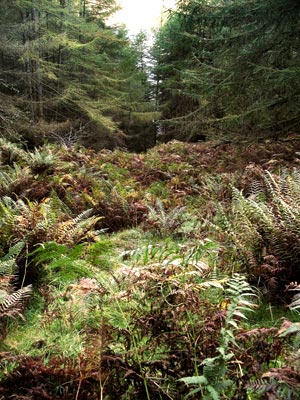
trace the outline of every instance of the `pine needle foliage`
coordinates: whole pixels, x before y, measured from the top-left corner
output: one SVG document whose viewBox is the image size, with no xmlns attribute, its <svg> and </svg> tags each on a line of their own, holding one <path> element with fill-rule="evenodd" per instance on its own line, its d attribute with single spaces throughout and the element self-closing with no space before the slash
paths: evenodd
<svg viewBox="0 0 300 400">
<path fill-rule="evenodd" d="M 124 144 L 124 134 L 119 127 L 121 117 L 130 113 L 137 103 L 146 103 L 145 93 L 149 86 L 147 82 L 146 73 L 138 70 L 137 65 L 139 54 L 132 46 L 125 30 L 109 26 L 106 20 L 117 8 L 115 0 L 109 1 L 103 0 L 65 1 L 43 0 L 38 2 L 34 0 L 14 2 L 3 0 L 0 21 L 0 51 L 2 62 L 1 68 L 0 93 L 1 97 L 7 105 L 0 109 L 0 129 L 7 137 L 13 129 L 15 120 L 23 122 L 19 135 L 31 144 L 40 145 L 44 139 L 52 141 L 61 138 L 75 136 L 76 140 L 97 148 L 103 148 L 103 143 L 109 146 Z M 44 155 L 42 160 L 36 152 L 32 161 L 34 169 L 49 168 L 49 161 Z M 132 99 L 132 93 L 139 98 Z M 153 108 L 148 101 L 150 110 Z"/>
<path fill-rule="evenodd" d="M 161 122 L 165 130 L 165 138 L 175 137 L 190 140 L 202 140 L 206 137 L 217 137 L 223 140 L 254 140 L 258 137 L 282 136 L 299 126 L 299 113 L 297 109 L 299 86 L 299 3 L 294 0 L 260 0 L 206 1 L 193 0 L 179 2 L 178 9 L 174 11 L 159 31 L 153 53 L 156 63 L 154 71 L 158 87 L 157 91 L 163 117 Z"/>
</svg>

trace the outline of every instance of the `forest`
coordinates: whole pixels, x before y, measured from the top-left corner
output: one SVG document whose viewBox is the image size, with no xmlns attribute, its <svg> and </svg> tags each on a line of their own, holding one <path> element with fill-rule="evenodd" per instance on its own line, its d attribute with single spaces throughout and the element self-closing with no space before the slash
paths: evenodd
<svg viewBox="0 0 300 400">
<path fill-rule="evenodd" d="M 132 37 L 124 25 L 111 25 L 109 20 L 119 7 L 115 0 L 1 0 L 0 25 L 0 400 L 261 400 L 295 400 L 300 398 L 300 6 L 299 0 L 178 0 L 176 8 L 166 13 L 151 45 L 144 30 Z"/>
</svg>

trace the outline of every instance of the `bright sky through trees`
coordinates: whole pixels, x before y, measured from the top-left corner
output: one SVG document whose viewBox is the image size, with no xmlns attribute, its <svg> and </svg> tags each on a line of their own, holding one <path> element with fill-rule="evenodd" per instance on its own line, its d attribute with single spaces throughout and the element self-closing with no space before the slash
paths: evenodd
<svg viewBox="0 0 300 400">
<path fill-rule="evenodd" d="M 130 34 L 134 35 L 138 33 L 139 31 L 144 30 L 150 31 L 154 27 L 158 27 L 160 22 L 161 14 L 163 11 L 175 6 L 176 0 L 118 0 L 118 2 L 122 8 L 122 9 L 115 14 L 110 20 L 109 22 L 113 24 L 125 24 Z"/>
</svg>

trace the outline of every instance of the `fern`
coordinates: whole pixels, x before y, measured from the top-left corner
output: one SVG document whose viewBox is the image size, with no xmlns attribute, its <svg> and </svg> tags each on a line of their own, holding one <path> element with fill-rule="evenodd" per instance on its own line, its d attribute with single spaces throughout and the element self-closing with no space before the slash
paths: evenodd
<svg viewBox="0 0 300 400">
<path fill-rule="evenodd" d="M 19 147 L 16 143 L 13 143 L 8 141 L 3 138 L 0 138 L 0 159 L 3 164 L 12 164 L 16 161 L 25 161 L 26 159 L 26 152 Z"/>
<path fill-rule="evenodd" d="M 296 311 L 299 312 L 300 306 L 300 285 L 299 285 L 296 283 L 291 283 L 286 289 L 292 292 L 296 292 L 293 296 L 292 301 L 289 305 L 289 307 L 292 311 Z"/>
<path fill-rule="evenodd" d="M 180 207 L 178 206 L 169 211 L 166 210 L 161 200 L 157 198 L 155 206 L 148 205 L 149 214 L 148 215 L 148 220 L 154 224 L 155 228 L 161 236 L 173 235 L 179 232 L 177 231 L 182 225 L 184 221 L 184 215 L 185 207 Z"/>
<path fill-rule="evenodd" d="M 30 295 L 32 291 L 32 285 L 29 285 L 16 291 L 11 294 L 8 294 L 2 297 L 0 304 L 0 318 L 1 318 L 5 316 L 10 316 L 21 315 L 21 312 L 24 306 L 24 303 Z"/>
<path fill-rule="evenodd" d="M 220 400 L 227 389 L 232 388 L 233 382 L 228 376 L 228 365 L 234 354 L 230 349 L 230 344 L 237 346 L 234 335 L 235 331 L 239 328 L 240 321 L 247 319 L 246 313 L 252 310 L 255 305 L 253 301 L 256 295 L 251 287 L 247 282 L 243 275 L 234 274 L 228 281 L 225 291 L 225 301 L 230 303 L 229 304 L 224 325 L 221 329 L 219 341 L 220 345 L 217 349 L 218 355 L 212 358 L 207 358 L 201 363 L 202 367 L 202 375 L 198 376 L 188 377 L 179 380 L 189 385 L 195 385 L 199 386 L 190 392 L 188 396 L 201 392 L 203 396 L 202 398 L 208 400 Z"/>
<path fill-rule="evenodd" d="M 274 393 L 278 388 L 278 383 L 275 381 L 272 382 L 266 379 L 256 379 L 247 384 L 246 387 L 249 391 L 260 394 L 260 395 L 268 393 Z"/>
<path fill-rule="evenodd" d="M 227 330 L 229 326 L 233 326 L 236 330 L 238 327 L 238 323 L 241 319 L 245 320 L 247 319 L 246 314 L 248 312 L 253 311 L 254 305 L 253 298 L 257 297 L 252 288 L 248 283 L 243 275 L 234 274 L 232 278 L 228 281 L 226 290 L 225 291 L 225 295 L 228 299 L 230 301 L 226 317 L 225 328 Z"/>
<path fill-rule="evenodd" d="M 0 320 L 3 320 L 4 317 L 8 317 L 21 316 L 21 313 L 24 307 L 25 302 L 30 295 L 32 291 L 32 287 L 33 286 L 29 285 L 14 292 L 12 286 L 12 281 L 14 277 L 16 270 L 16 258 L 21 252 L 24 246 L 24 242 L 21 242 L 10 248 L 9 252 L 0 260 Z M 3 326 L 1 330 L 3 334 Z"/>
<path fill-rule="evenodd" d="M 288 400 L 299 398 L 300 391 L 299 390 L 299 375 L 295 381 L 295 373 L 287 368 L 281 369 L 275 369 L 265 374 L 263 378 L 252 381 L 246 385 L 247 390 L 254 393 L 261 395 L 266 395 L 274 400 L 278 399 L 279 400 L 283 399 Z M 293 378 L 294 382 L 291 382 Z M 290 374 L 290 377 L 287 375 Z"/>
<path fill-rule="evenodd" d="M 279 176 L 266 172 L 260 171 L 263 184 L 257 186 L 257 192 L 247 197 L 239 190 L 232 188 L 232 207 L 231 212 L 225 212 L 221 207 L 216 221 L 217 229 L 226 233 L 227 240 L 231 242 L 233 255 L 238 261 L 242 260 L 247 272 L 269 288 L 269 296 L 275 296 L 291 281 L 300 281 L 300 210 L 299 171 L 295 170 L 291 172 L 285 171 Z"/>
<path fill-rule="evenodd" d="M 16 243 L 15 245 L 11 247 L 6 255 L 2 257 L 2 261 L 15 260 L 16 257 L 20 254 L 24 247 L 25 243 L 21 241 L 21 242 Z"/>
<path fill-rule="evenodd" d="M 55 168 L 53 167 L 59 165 L 59 160 L 55 155 L 52 150 L 53 149 L 49 146 L 45 146 L 41 149 L 36 149 L 31 153 L 27 153 L 27 160 L 26 160 L 33 173 L 37 173 L 50 172 Z"/>
<path fill-rule="evenodd" d="M 24 248 L 24 242 L 18 242 L 17 244 L 11 247 L 6 255 L 1 258 L 0 263 L 0 277 L 2 277 L 2 279 L 0 283 L 0 289 L 3 289 L 3 285 L 7 285 L 10 281 L 15 273 L 16 265 L 16 259 Z"/>
<path fill-rule="evenodd" d="M 76 217 L 64 222 L 58 224 L 55 232 L 52 236 L 52 240 L 54 240 L 58 243 L 75 244 L 82 240 L 86 238 L 88 233 L 96 224 L 103 217 L 92 216 L 93 209 L 88 209 Z"/>
<path fill-rule="evenodd" d="M 26 242 L 30 248 L 36 244 L 47 241 L 54 241 L 68 244 L 77 243 L 82 240 L 89 239 L 90 232 L 95 225 L 102 217 L 92 216 L 93 211 L 90 209 L 73 218 L 65 214 L 67 208 L 62 207 L 62 203 L 54 194 L 54 198 L 46 199 L 39 203 L 37 202 L 25 201 L 20 199 L 16 201 L 8 197 L 4 197 L 0 203 L 0 218 L 2 215 L 2 220 L 0 224 L 0 228 L 2 228 L 3 238 L 9 239 L 13 237 L 17 240 L 22 240 Z"/>
<path fill-rule="evenodd" d="M 212 228 L 223 235 L 226 234 L 225 238 L 229 243 L 228 249 L 232 251 L 234 256 L 238 259 L 239 263 L 244 267 L 247 272 L 251 272 L 251 267 L 257 265 L 256 252 L 261 248 L 261 236 L 254 225 L 251 222 L 249 216 L 249 209 L 246 216 L 244 212 L 244 206 L 239 207 L 239 199 L 242 194 L 237 191 L 235 191 L 236 196 L 233 202 L 232 209 L 232 215 L 224 209 L 222 205 L 218 204 L 217 206 L 218 212 L 215 223 L 207 222 Z"/>
<path fill-rule="evenodd" d="M 80 244 L 69 248 L 65 245 L 52 242 L 45 242 L 36 249 L 32 254 L 34 262 L 36 266 L 43 266 L 45 273 L 44 280 L 55 284 L 59 284 L 63 282 L 71 282 L 80 277 L 91 277 L 92 274 L 89 263 L 84 260 L 84 244 Z"/>
<path fill-rule="evenodd" d="M 30 172 L 29 168 L 25 167 L 25 168 L 21 167 L 17 164 L 14 163 L 13 167 L 9 167 L 5 170 L 0 171 L 0 195 L 4 196 L 5 195 L 10 195 L 18 193 L 22 191 L 24 186 L 31 182 L 32 176 Z"/>
</svg>

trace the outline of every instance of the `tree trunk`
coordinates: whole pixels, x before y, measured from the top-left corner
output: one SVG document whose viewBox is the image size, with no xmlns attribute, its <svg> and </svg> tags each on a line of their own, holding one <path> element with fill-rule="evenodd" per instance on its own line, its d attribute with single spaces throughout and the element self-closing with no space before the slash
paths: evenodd
<svg viewBox="0 0 300 400">
<path fill-rule="evenodd" d="M 35 54 L 35 59 L 33 63 L 34 67 L 35 81 L 35 90 L 36 110 L 36 118 L 40 118 L 43 117 L 43 92 L 42 77 L 40 63 L 40 56 L 41 52 L 39 40 L 39 15 L 36 9 L 34 7 L 32 10 L 32 16 L 34 36 L 34 39 L 37 43 Z"/>
<path fill-rule="evenodd" d="M 31 60 L 28 53 L 25 63 L 25 68 L 26 78 L 28 89 L 28 98 L 29 98 L 31 114 L 32 118 L 36 117 L 35 116 L 35 106 L 34 95 L 32 71 L 32 65 Z M 24 28 L 23 33 L 23 45 L 26 51 L 30 45 L 30 41 L 28 35 L 28 26 L 27 28 L 28 20 L 28 12 L 22 12 L 22 20 Z"/>
</svg>

